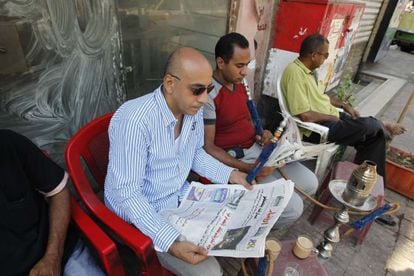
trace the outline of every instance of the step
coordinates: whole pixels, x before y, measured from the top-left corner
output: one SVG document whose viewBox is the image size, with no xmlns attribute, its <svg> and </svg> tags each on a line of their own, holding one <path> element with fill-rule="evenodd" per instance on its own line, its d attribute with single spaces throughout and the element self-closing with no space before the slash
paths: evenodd
<svg viewBox="0 0 414 276">
<path fill-rule="evenodd" d="M 360 73 L 371 76 L 380 80 L 384 80 L 372 93 L 357 104 L 356 109 L 360 112 L 361 116 L 376 116 L 381 113 L 381 112 L 398 92 L 407 82 L 406 80 L 392 76 L 367 70 L 364 70 Z"/>
<path fill-rule="evenodd" d="M 375 78 L 371 80 L 370 81 L 366 86 L 363 86 L 358 90 L 354 92 L 355 102 L 354 100 L 354 105 L 357 106 L 367 98 L 377 89 L 381 86 L 384 81 L 384 80 Z"/>
</svg>

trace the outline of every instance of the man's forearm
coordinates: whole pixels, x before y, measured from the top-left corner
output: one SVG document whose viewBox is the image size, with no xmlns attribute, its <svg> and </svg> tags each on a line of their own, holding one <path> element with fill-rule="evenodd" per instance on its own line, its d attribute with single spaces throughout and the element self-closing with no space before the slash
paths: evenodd
<svg viewBox="0 0 414 276">
<path fill-rule="evenodd" d="M 324 114 L 312 111 L 309 111 L 298 115 L 303 122 L 313 122 L 317 123 L 328 122 L 338 121 L 339 119 L 338 117 L 331 115 Z"/>
<path fill-rule="evenodd" d="M 221 148 L 214 145 L 205 145 L 204 148 L 206 152 L 218 160 L 226 165 L 244 172 L 248 172 L 251 168 L 251 165 L 237 159 L 229 155 L 226 151 Z"/>
<path fill-rule="evenodd" d="M 66 235 L 67 230 L 70 219 L 71 208 L 70 197 L 70 193 L 67 187 L 66 187 L 57 194 L 49 198 L 49 232 L 47 248 L 45 254 L 46 255 L 53 255 L 58 256 L 60 260 L 63 255 L 64 246 Z"/>
<path fill-rule="evenodd" d="M 333 106 L 338 107 L 339 107 L 339 106 L 341 103 L 339 99 L 335 96 L 331 95 L 333 96 L 328 97 L 330 98 L 330 102 Z"/>
</svg>

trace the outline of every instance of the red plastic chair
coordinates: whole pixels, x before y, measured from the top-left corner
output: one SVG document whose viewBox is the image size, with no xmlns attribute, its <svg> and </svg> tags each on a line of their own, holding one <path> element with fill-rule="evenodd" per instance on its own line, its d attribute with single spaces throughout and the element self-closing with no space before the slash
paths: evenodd
<svg viewBox="0 0 414 276">
<path fill-rule="evenodd" d="M 104 270 L 107 275 L 125 276 L 125 274 L 119 254 L 116 245 L 102 230 L 85 212 L 79 205 L 73 195 L 71 195 L 71 220 L 90 243 L 93 246 L 99 257 Z M 42 151 L 49 159 L 50 157 L 47 151 Z"/>
<path fill-rule="evenodd" d="M 121 260 L 116 246 L 115 244 L 96 224 L 83 210 L 78 204 L 74 198 L 71 198 L 72 204 L 72 211 L 71 218 L 74 223 L 83 234 L 87 238 L 94 248 L 99 256 L 104 270 L 107 275 L 112 275 L 121 276 L 125 275 Z"/>
<path fill-rule="evenodd" d="M 155 253 L 151 239 L 146 236 L 137 229 L 123 220 L 105 206 L 96 195 L 87 176 L 84 166 L 85 165 L 102 191 L 107 170 L 109 146 L 108 127 L 113 113 L 109 113 L 95 119 L 79 130 L 69 141 L 66 148 L 65 157 L 67 168 L 76 189 L 82 201 L 89 210 L 102 222 L 126 245 L 133 250 L 136 255 L 142 263 L 141 275 L 172 275 L 169 271 L 162 267 L 159 262 Z"/>
</svg>

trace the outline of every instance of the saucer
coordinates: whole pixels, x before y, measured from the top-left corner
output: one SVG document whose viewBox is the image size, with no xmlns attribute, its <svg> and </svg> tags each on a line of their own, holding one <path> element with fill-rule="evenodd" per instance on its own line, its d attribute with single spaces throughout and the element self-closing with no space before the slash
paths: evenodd
<svg viewBox="0 0 414 276">
<path fill-rule="evenodd" d="M 360 206 L 356 206 L 349 203 L 345 201 L 342 197 L 342 195 L 345 189 L 346 189 L 347 181 L 345 180 L 335 179 L 337 180 L 331 180 L 329 183 L 329 189 L 331 193 L 335 198 L 338 201 L 347 207 L 348 207 L 355 210 L 362 211 L 369 211 L 373 210 L 376 206 L 377 204 L 377 200 L 375 196 L 369 195 L 367 199 L 365 200 L 364 204 Z"/>
</svg>

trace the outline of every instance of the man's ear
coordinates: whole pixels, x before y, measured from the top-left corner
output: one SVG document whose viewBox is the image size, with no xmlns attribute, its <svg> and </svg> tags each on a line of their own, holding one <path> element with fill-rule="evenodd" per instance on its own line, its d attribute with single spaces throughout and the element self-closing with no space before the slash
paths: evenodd
<svg viewBox="0 0 414 276">
<path fill-rule="evenodd" d="M 171 75 L 167 74 L 166 74 L 163 79 L 163 85 L 166 93 L 171 94 L 173 90 L 174 83 L 174 79 Z"/>
<path fill-rule="evenodd" d="M 217 67 L 221 70 L 223 69 L 225 62 L 223 59 L 224 58 L 218 57 L 217 56 L 216 61 Z"/>
</svg>

